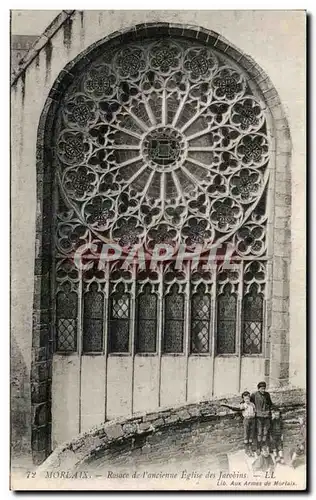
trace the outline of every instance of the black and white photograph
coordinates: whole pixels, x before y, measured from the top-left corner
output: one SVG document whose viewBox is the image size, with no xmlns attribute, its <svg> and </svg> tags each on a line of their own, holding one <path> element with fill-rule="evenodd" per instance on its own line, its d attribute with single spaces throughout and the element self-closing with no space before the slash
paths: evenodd
<svg viewBox="0 0 316 500">
<path fill-rule="evenodd" d="M 306 480 L 306 186 L 306 10 L 88 10 L 10 10 L 11 110 L 11 196 L 10 471 L 11 490 L 306 490 Z"/>
</svg>

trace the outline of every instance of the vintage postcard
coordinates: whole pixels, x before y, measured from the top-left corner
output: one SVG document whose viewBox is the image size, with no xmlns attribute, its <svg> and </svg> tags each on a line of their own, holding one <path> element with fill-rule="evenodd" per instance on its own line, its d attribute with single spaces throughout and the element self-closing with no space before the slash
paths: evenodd
<svg viewBox="0 0 316 500">
<path fill-rule="evenodd" d="M 305 161 L 306 13 L 302 10 L 102 10 L 11 10 L 11 490 L 306 490 L 306 423 Z"/>
</svg>

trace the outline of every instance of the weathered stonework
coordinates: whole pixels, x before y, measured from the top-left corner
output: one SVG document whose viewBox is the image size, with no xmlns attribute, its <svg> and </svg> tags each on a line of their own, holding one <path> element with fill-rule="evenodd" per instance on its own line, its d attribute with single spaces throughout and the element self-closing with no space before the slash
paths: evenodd
<svg viewBox="0 0 316 500">
<path fill-rule="evenodd" d="M 231 398 L 223 400 L 206 401 L 197 405 L 190 405 L 146 415 L 140 415 L 127 419 L 118 419 L 113 422 L 106 423 L 58 447 L 44 463 L 37 469 L 37 473 L 44 476 L 46 471 L 53 471 L 55 467 L 59 470 L 68 470 L 74 472 L 81 469 L 86 470 L 103 467 L 107 470 L 111 466 L 115 466 L 115 470 L 130 465 L 134 467 L 151 464 L 170 464 L 184 460 L 187 455 L 192 460 L 199 458 L 202 462 L 204 456 L 212 456 L 215 465 L 221 461 L 226 454 L 243 448 L 243 429 L 241 416 L 221 406 L 221 403 L 236 405 L 240 402 L 239 398 Z M 285 449 L 291 448 L 299 437 L 299 427 L 298 416 L 305 416 L 305 395 L 303 390 L 282 390 L 271 394 L 272 400 L 281 410 L 284 426 L 284 445 Z"/>
<path fill-rule="evenodd" d="M 67 23 L 69 18 L 74 14 L 74 10 L 67 11 L 63 10 L 52 22 L 46 29 L 43 33 L 35 42 L 32 47 L 27 53 L 20 62 L 19 66 L 13 74 L 11 78 L 11 84 L 13 85 L 16 83 L 17 79 L 21 77 L 28 67 L 37 57 L 40 51 L 46 48 L 47 51 L 47 44 L 49 45 L 50 40 L 61 27 L 66 23 Z"/>
</svg>

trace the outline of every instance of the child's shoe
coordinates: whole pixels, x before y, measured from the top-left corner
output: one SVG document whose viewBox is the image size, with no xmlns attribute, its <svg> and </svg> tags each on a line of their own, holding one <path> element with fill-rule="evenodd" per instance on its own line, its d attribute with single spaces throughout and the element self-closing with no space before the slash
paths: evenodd
<svg viewBox="0 0 316 500">
<path fill-rule="evenodd" d="M 249 443 L 247 449 L 246 453 L 249 457 L 253 457 L 254 455 L 253 448 L 252 450 L 253 446 L 252 443 Z"/>
<path fill-rule="evenodd" d="M 283 465 L 285 464 L 283 453 L 283 450 L 279 450 L 278 456 L 279 460 L 279 463 Z"/>
</svg>

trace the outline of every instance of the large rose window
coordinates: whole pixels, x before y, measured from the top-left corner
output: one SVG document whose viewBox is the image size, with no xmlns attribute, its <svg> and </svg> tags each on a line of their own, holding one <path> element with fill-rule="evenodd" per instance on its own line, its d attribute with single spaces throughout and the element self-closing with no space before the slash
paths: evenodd
<svg viewBox="0 0 316 500">
<path fill-rule="evenodd" d="M 245 77 L 231 61 L 215 51 L 192 41 L 165 39 L 144 41 L 109 50 L 88 66 L 67 92 L 61 105 L 56 127 L 57 140 L 55 159 L 62 196 L 75 220 L 90 230 L 99 240 L 116 242 L 124 248 L 141 242 L 150 253 L 156 243 L 167 243 L 175 246 L 183 244 L 190 249 L 202 244 L 206 249 L 230 239 L 235 241 L 236 251 L 241 255 L 249 254 L 260 255 L 265 250 L 264 217 L 259 217 L 256 208 L 264 195 L 268 172 L 269 146 L 263 105 L 251 90 Z"/>
</svg>

